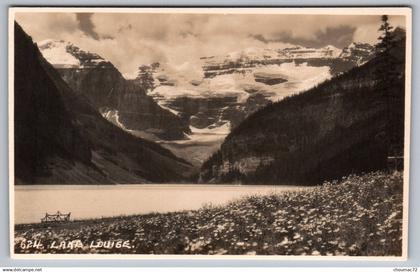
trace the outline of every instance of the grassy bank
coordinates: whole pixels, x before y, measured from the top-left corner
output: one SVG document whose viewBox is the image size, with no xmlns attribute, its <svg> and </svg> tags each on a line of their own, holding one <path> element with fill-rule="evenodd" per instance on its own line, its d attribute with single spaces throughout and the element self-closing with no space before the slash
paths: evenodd
<svg viewBox="0 0 420 272">
<path fill-rule="evenodd" d="M 224 206 L 216 207 L 207 206 L 199 210 L 162 214 L 153 214 L 72 222 L 56 226 L 43 226 L 39 224 L 25 225 L 17 225 L 15 232 L 15 253 L 111 253 L 150 254 L 268 254 L 291 255 L 364 255 L 372 256 L 401 255 L 402 235 L 403 178 L 401 173 L 388 174 L 377 172 L 363 175 L 345 177 L 341 183 L 332 182 L 303 191 L 244 198 Z M 67 245 L 55 247 L 65 240 Z M 97 246 L 106 241 L 106 246 Z M 127 241 L 125 245 L 121 247 L 122 241 Z M 36 247 L 30 245 L 35 241 Z"/>
</svg>

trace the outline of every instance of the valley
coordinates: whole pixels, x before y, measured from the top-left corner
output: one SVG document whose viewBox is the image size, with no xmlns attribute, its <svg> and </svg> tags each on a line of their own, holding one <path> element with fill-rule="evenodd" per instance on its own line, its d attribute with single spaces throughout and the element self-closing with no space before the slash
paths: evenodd
<svg viewBox="0 0 420 272">
<path fill-rule="evenodd" d="M 224 56 L 203 57 L 198 60 L 196 65 L 201 68 L 201 76 L 175 73 L 166 69 L 159 63 L 141 66 L 137 77 L 128 81 L 144 90 L 147 97 L 141 99 L 152 99 L 164 110 L 168 111 L 180 119 L 182 124 L 187 124 L 190 128 L 182 128 L 184 134 L 176 139 L 160 137 L 159 129 L 152 126 L 146 129 L 140 127 L 134 128 L 128 124 L 123 112 L 128 110 L 123 107 L 106 107 L 100 109 L 104 117 L 128 132 L 138 137 L 143 137 L 161 144 L 178 156 L 184 157 L 197 168 L 217 150 L 229 132 L 255 111 L 269 104 L 311 88 L 335 75 L 368 61 L 372 56 L 373 50 L 371 46 L 366 44 L 352 44 L 342 50 L 329 46 L 319 49 L 299 47 L 294 48 L 254 50 L 249 49 Z M 132 118 L 143 118 L 142 115 L 136 115 Z M 119 116 L 116 120 L 115 112 Z M 170 121 L 162 121 L 166 124 Z"/>
<path fill-rule="evenodd" d="M 88 103 L 104 118 L 121 130 L 137 138 L 158 144 L 193 167 L 183 175 L 183 182 L 244 182 L 259 183 L 262 177 L 265 183 L 277 182 L 277 174 L 268 179 L 264 175 L 279 161 L 286 165 L 292 160 L 299 158 L 289 154 L 298 144 L 302 150 L 311 140 L 304 142 L 283 141 L 292 135 L 286 120 L 300 120 L 293 128 L 302 127 L 301 133 L 306 133 L 302 126 L 310 122 L 317 126 L 309 112 L 315 113 L 323 107 L 332 108 L 325 116 L 325 125 L 336 122 L 328 117 L 346 111 L 346 101 L 358 93 L 360 88 L 376 88 L 373 80 L 369 86 L 358 81 L 346 81 L 349 71 L 354 74 L 357 69 L 365 70 L 376 59 L 373 45 L 354 42 L 341 49 L 330 45 L 318 48 L 291 46 L 280 48 L 248 48 L 223 55 L 206 56 L 196 59 L 192 67 L 196 68 L 193 73 L 184 73 L 169 67 L 167 63 L 139 64 L 137 75 L 133 77 L 121 74 L 113 64 L 98 54 L 84 50 L 69 42 L 61 40 L 46 40 L 37 44 L 41 54 L 56 70 L 64 81 L 84 103 Z M 293 105 L 288 112 L 279 110 L 274 119 L 268 118 L 270 112 L 260 119 L 258 133 L 233 142 L 234 136 L 243 131 L 250 133 L 255 129 L 252 121 L 258 116 L 289 103 Z M 346 99 L 338 91 L 329 102 L 321 101 L 328 92 L 322 90 L 323 86 L 330 86 L 335 81 L 346 90 L 353 88 L 352 92 L 345 93 Z M 90 152 L 97 165 L 108 165 L 102 152 Z M 294 178 L 282 176 L 282 183 L 296 183 L 300 179 L 308 180 L 306 175 Z M 304 100 L 315 92 L 320 93 L 315 102 L 288 102 Z M 348 151 L 353 144 L 362 144 L 360 139 L 343 149 L 337 148 L 337 154 Z M 320 167 L 320 161 L 307 165 L 314 171 Z M 333 173 L 315 179 L 320 180 L 338 177 Z M 372 132 L 375 136 L 386 126 L 378 121 L 378 132 Z M 357 120 L 351 120 L 346 126 L 353 122 L 355 126 L 366 127 Z M 383 168 L 384 159 L 371 169 Z M 302 106 L 302 116 L 292 114 Z M 281 129 L 270 136 L 270 128 Z M 321 132 L 327 135 L 336 129 L 332 126 L 330 131 Z M 377 114 L 381 114 L 383 108 L 377 107 Z M 328 162 L 335 156 L 332 150 Z M 271 149 L 269 142 L 277 144 Z M 371 99 L 381 101 L 379 96 Z M 367 111 L 360 116 L 372 114 Z M 330 145 L 334 139 L 328 137 Z M 296 131 L 293 137 L 300 137 Z M 382 149 L 375 153 L 382 154 Z M 236 152 L 242 154 L 237 158 Z M 267 151 L 261 152 L 266 147 Z"/>
</svg>

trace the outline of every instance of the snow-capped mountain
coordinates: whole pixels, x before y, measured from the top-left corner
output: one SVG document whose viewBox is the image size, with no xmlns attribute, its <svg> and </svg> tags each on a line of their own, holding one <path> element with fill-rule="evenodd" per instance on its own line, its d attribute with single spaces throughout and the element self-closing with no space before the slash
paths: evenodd
<svg viewBox="0 0 420 272">
<path fill-rule="evenodd" d="M 78 92 L 83 92 L 105 117 L 112 116 L 111 121 L 129 131 L 153 131 L 165 139 L 173 139 L 187 137 L 189 132 L 199 129 L 215 129 L 223 126 L 233 128 L 251 113 L 268 103 L 305 90 L 353 67 L 365 63 L 372 55 L 373 49 L 370 45 L 353 43 L 342 50 L 330 45 L 320 48 L 311 48 L 300 46 L 290 46 L 282 48 L 249 48 L 218 56 L 205 56 L 197 60 L 195 64 L 201 71 L 193 76 L 186 73 L 168 69 L 156 62 L 148 67 L 143 64 L 138 78 L 132 81 L 126 80 L 112 64 L 97 54 L 85 51 L 67 41 L 47 40 L 37 44 L 45 58 L 57 69 L 68 84 Z"/>
<path fill-rule="evenodd" d="M 300 46 L 295 46 L 287 47 L 279 49 L 269 48 L 248 48 L 244 50 L 240 51 L 231 52 L 224 56 L 220 56 L 204 57 L 202 59 L 206 60 L 206 64 L 210 66 L 212 64 L 218 65 L 221 62 L 235 62 L 240 61 L 244 62 L 251 61 L 257 61 L 275 59 L 285 59 L 308 58 L 334 58 L 338 57 L 341 52 L 341 50 L 331 45 L 329 45 L 322 48 L 311 48 Z"/>
<path fill-rule="evenodd" d="M 54 40 L 48 39 L 39 43 L 38 47 L 41 51 L 43 55 L 54 67 L 59 68 L 77 68 L 81 69 L 86 68 L 94 68 L 103 65 L 110 64 L 97 54 L 85 51 L 74 45 L 72 43 L 61 40 Z"/>
<path fill-rule="evenodd" d="M 178 74 L 170 73 L 158 65 L 150 68 L 153 75 L 155 87 L 148 94 L 154 98 L 160 105 L 178 115 L 190 124 L 192 130 L 197 129 L 214 129 L 227 124 L 232 128 L 241 122 L 245 117 L 266 104 L 308 89 L 326 80 L 355 66 L 360 65 L 370 59 L 373 53 L 373 47 L 365 44 L 354 44 L 341 50 L 331 45 L 320 48 L 310 48 L 299 46 L 293 46 L 277 49 L 250 48 L 220 56 L 201 57 L 199 61 L 202 69 L 202 78 L 187 78 Z"/>
<path fill-rule="evenodd" d="M 295 46 L 278 49 L 249 49 L 242 51 L 234 52 L 230 53 L 225 56 L 216 56 L 202 58 L 204 62 L 203 67 L 205 76 L 210 78 L 218 75 L 237 72 L 240 73 L 249 72 L 255 67 L 263 65 L 277 64 L 278 65 L 287 62 L 292 62 L 302 63 L 306 62 L 312 66 L 322 66 L 326 65 L 331 67 L 331 73 L 334 75 L 347 70 L 347 63 L 353 61 L 353 58 L 358 61 L 367 61 L 373 51 L 371 46 L 367 44 L 358 44 L 355 49 L 347 54 L 347 58 L 339 57 L 344 51 L 330 45 L 320 48 L 309 48 L 301 46 Z M 333 62 L 339 62 L 341 59 L 345 63 L 336 63 L 336 65 L 332 65 Z M 363 48 L 367 51 L 362 51 Z"/>
<path fill-rule="evenodd" d="M 110 121 L 133 134 L 137 132 L 145 132 L 156 136 L 162 139 L 181 139 L 185 138 L 185 134 L 190 132 L 188 125 L 182 121 L 180 117 L 167 110 L 160 107 L 150 96 L 146 95 L 145 89 L 124 78 L 114 65 L 97 54 L 83 50 L 71 43 L 63 41 L 53 40 L 47 40 L 37 44 L 45 59 L 54 66 L 69 86 L 77 93 L 82 93 L 89 101 L 104 117 L 109 119 Z"/>
</svg>

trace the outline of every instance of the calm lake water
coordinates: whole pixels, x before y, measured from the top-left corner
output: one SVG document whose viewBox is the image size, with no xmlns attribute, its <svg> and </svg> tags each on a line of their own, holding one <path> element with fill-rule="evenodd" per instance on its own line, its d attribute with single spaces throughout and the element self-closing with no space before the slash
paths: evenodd
<svg viewBox="0 0 420 272">
<path fill-rule="evenodd" d="M 53 213 L 59 211 L 63 213 L 72 212 L 72 219 L 80 219 L 104 217 L 123 215 L 143 214 L 153 212 L 165 212 L 198 209 L 207 204 L 225 204 L 232 200 L 251 195 L 260 195 L 295 190 L 302 190 L 304 187 L 286 186 L 254 186 L 234 185 L 230 186 L 220 185 L 33 185 L 31 186 L 15 186 L 15 223 L 33 223 L 39 222 L 46 212 Z"/>
</svg>

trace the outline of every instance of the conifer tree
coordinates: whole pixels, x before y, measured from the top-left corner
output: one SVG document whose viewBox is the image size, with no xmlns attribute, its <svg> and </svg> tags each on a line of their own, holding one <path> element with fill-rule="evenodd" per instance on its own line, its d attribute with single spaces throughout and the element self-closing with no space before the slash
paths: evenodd
<svg viewBox="0 0 420 272">
<path fill-rule="evenodd" d="M 378 30 L 382 33 L 378 38 L 378 43 L 376 46 L 377 53 L 381 56 L 381 62 L 378 66 L 377 71 L 377 79 L 380 80 L 384 90 L 383 94 L 386 105 L 387 124 L 386 131 L 386 138 L 388 149 L 388 156 L 393 157 L 397 153 L 394 145 L 396 129 L 393 125 L 393 110 L 391 106 L 393 98 L 395 92 L 393 90 L 396 84 L 395 80 L 400 71 L 397 67 L 395 56 L 391 52 L 395 45 L 394 28 L 390 25 L 388 16 L 386 15 L 381 16 L 382 24 Z"/>
<path fill-rule="evenodd" d="M 376 46 L 377 50 L 381 53 L 385 52 L 386 53 L 390 48 L 392 44 L 393 39 L 392 34 L 393 27 L 390 25 L 389 20 L 387 15 L 382 15 L 381 19 L 382 23 L 379 29 L 378 30 L 382 32 L 381 36 L 378 37 L 379 42 Z"/>
</svg>

